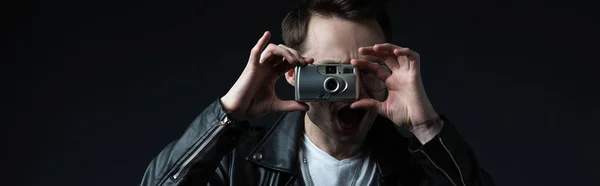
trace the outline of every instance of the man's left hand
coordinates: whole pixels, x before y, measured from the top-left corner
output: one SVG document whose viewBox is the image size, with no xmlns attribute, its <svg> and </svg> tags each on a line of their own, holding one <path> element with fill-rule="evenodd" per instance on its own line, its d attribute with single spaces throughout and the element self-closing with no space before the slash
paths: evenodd
<svg viewBox="0 0 600 186">
<path fill-rule="evenodd" d="M 363 98 L 351 104 L 351 108 L 356 108 L 375 109 L 382 115 L 388 118 L 392 121 L 399 127 L 404 128 L 413 133 L 423 145 L 431 139 L 441 131 L 442 124 L 426 94 L 420 74 L 420 58 L 418 53 L 410 49 L 397 46 L 388 43 L 359 48 L 359 54 L 376 57 L 382 59 L 389 68 L 391 72 L 381 66 L 377 63 L 361 59 L 352 59 L 350 63 L 359 68 L 374 74 L 385 83 L 388 90 L 388 95 L 386 100 L 382 102 L 371 98 Z"/>
</svg>

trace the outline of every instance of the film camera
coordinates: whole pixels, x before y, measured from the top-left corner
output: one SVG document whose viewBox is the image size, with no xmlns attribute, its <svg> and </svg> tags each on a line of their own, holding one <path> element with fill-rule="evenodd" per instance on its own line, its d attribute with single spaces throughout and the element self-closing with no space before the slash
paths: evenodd
<svg viewBox="0 0 600 186">
<path fill-rule="evenodd" d="M 295 69 L 295 100 L 303 102 L 321 102 L 325 101 L 329 102 L 344 101 L 357 101 L 359 94 L 359 73 L 358 69 L 350 64 L 321 64 L 317 65 L 313 64 L 308 65 L 303 67 L 298 65 Z"/>
</svg>

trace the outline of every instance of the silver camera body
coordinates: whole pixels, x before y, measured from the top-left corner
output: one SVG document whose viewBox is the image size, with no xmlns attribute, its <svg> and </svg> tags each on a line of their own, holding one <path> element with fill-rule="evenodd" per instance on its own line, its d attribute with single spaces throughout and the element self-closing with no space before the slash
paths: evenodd
<svg viewBox="0 0 600 186">
<path fill-rule="evenodd" d="M 295 67 L 295 100 L 303 102 L 337 102 L 354 101 L 358 100 L 359 94 L 359 73 L 358 69 L 350 64 L 320 64 L 318 65 L 312 64 L 304 66 L 299 66 Z"/>
</svg>

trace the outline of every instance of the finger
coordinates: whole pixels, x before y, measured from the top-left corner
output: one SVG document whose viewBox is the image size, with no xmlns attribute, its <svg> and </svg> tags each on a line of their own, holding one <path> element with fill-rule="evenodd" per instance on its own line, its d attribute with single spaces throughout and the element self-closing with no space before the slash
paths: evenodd
<svg viewBox="0 0 600 186">
<path fill-rule="evenodd" d="M 274 60 L 275 58 L 274 59 L 275 56 L 284 58 L 286 62 L 290 63 L 295 66 L 298 62 L 298 59 L 288 50 L 278 46 L 274 44 L 269 44 L 265 50 L 261 55 L 260 62 L 260 64 L 264 64 L 275 65 L 277 61 L 277 63 L 282 62 L 279 60 Z"/>
<path fill-rule="evenodd" d="M 379 113 L 382 109 L 381 110 L 383 103 L 374 99 L 370 98 L 364 98 L 352 103 L 350 106 L 351 109 L 373 109 L 378 111 Z"/>
<path fill-rule="evenodd" d="M 263 35 L 262 36 L 251 50 L 251 55 L 250 53 L 249 61 L 256 64 L 259 60 L 263 49 L 268 42 L 270 38 L 271 35 L 269 31 L 265 31 Z"/>
<path fill-rule="evenodd" d="M 362 55 L 368 55 L 373 56 L 379 58 L 383 60 L 387 59 L 388 57 L 392 55 L 392 54 L 385 52 L 378 52 L 373 49 L 373 47 L 363 47 L 359 48 L 359 53 Z"/>
<path fill-rule="evenodd" d="M 386 60 L 386 65 L 388 65 L 391 69 L 410 68 L 408 65 L 411 65 L 409 64 L 404 63 L 405 60 L 401 60 L 401 57 L 400 57 L 393 52 L 397 49 L 403 48 L 389 43 L 384 43 L 382 44 L 377 44 L 373 46 L 373 49 L 378 52 L 383 52 L 388 53 L 391 55 L 393 55 L 396 60 Z"/>
<path fill-rule="evenodd" d="M 298 59 L 299 63 L 303 66 L 306 65 L 306 61 L 304 59 L 300 54 L 299 52 L 293 49 L 282 44 L 279 44 L 278 46 L 288 50 L 289 51 L 293 54 L 296 59 Z"/>
<path fill-rule="evenodd" d="M 363 47 L 359 48 L 359 53 L 361 53 L 363 55 L 367 55 L 374 56 L 383 60 L 386 65 L 392 69 L 396 69 L 400 67 L 400 65 L 394 60 L 387 60 L 391 58 L 396 59 L 398 57 L 393 54 L 393 51 L 389 51 L 381 50 L 379 51 L 375 50 L 375 47 Z"/>
<path fill-rule="evenodd" d="M 407 56 L 411 61 L 415 61 L 415 62 L 419 61 L 420 57 L 420 56 L 417 52 L 412 50 L 409 48 L 398 48 L 400 49 L 396 49 L 392 52 L 397 56 Z"/>
<path fill-rule="evenodd" d="M 314 63 L 314 58 L 304 57 L 303 57 L 307 64 L 311 64 Z"/>
<path fill-rule="evenodd" d="M 283 62 L 278 64 L 277 64 L 273 67 L 275 72 L 277 76 L 278 77 L 289 70 L 295 67 L 296 66 L 286 62 Z"/>
<path fill-rule="evenodd" d="M 274 72 L 279 76 L 282 74 L 295 67 L 295 66 L 287 62 L 281 62 L 283 63 L 276 64 L 274 67 Z M 313 58 L 304 58 L 306 64 L 311 64 L 315 61 L 314 60 Z"/>
<path fill-rule="evenodd" d="M 419 60 L 420 57 L 418 53 L 408 48 L 399 48 L 393 50 L 394 55 L 396 55 L 399 63 L 403 66 L 406 67 L 407 70 L 417 67 Z"/>
<path fill-rule="evenodd" d="M 281 100 L 277 100 L 273 102 L 272 109 L 275 112 L 283 112 L 302 111 L 308 111 L 309 108 L 307 104 L 304 103 L 291 100 L 285 101 Z"/>
<path fill-rule="evenodd" d="M 373 49 L 378 52 L 386 52 L 392 54 L 394 49 L 401 48 L 401 47 L 388 43 L 384 43 L 382 44 L 377 44 L 373 46 Z"/>
<path fill-rule="evenodd" d="M 384 67 L 377 63 L 361 59 L 351 59 L 351 64 L 361 69 L 367 70 L 370 74 L 371 73 L 375 74 L 378 78 L 384 82 L 391 76 L 391 73 L 386 69 Z"/>
</svg>

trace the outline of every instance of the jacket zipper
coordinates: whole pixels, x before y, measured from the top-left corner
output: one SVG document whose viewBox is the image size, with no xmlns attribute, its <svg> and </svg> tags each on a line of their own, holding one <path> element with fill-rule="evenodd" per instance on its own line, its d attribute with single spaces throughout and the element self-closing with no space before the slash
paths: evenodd
<svg viewBox="0 0 600 186">
<path fill-rule="evenodd" d="M 454 186 L 456 186 L 456 184 L 447 173 L 436 164 L 423 150 L 420 150 L 427 158 L 434 166 L 435 167 L 443 173 L 448 179 L 452 184 Z"/>
<path fill-rule="evenodd" d="M 207 139 L 203 141 L 200 145 L 192 154 L 192 155 L 187 158 L 180 167 L 178 171 L 172 176 L 172 179 L 177 180 L 181 175 L 188 167 L 192 160 L 196 158 L 200 153 L 201 151 L 205 149 L 208 144 L 213 141 L 213 140 L 226 125 L 226 121 L 220 122 L 220 125 L 217 126 Z"/>
<path fill-rule="evenodd" d="M 461 171 L 460 168 L 455 160 L 453 156 L 449 151 L 448 149 L 443 142 L 442 138 L 440 136 L 439 140 L 442 145 L 446 151 L 450 156 L 454 164 L 458 170 L 461 180 L 462 184 L 465 186 L 467 186 L 465 182 Z"/>
</svg>

